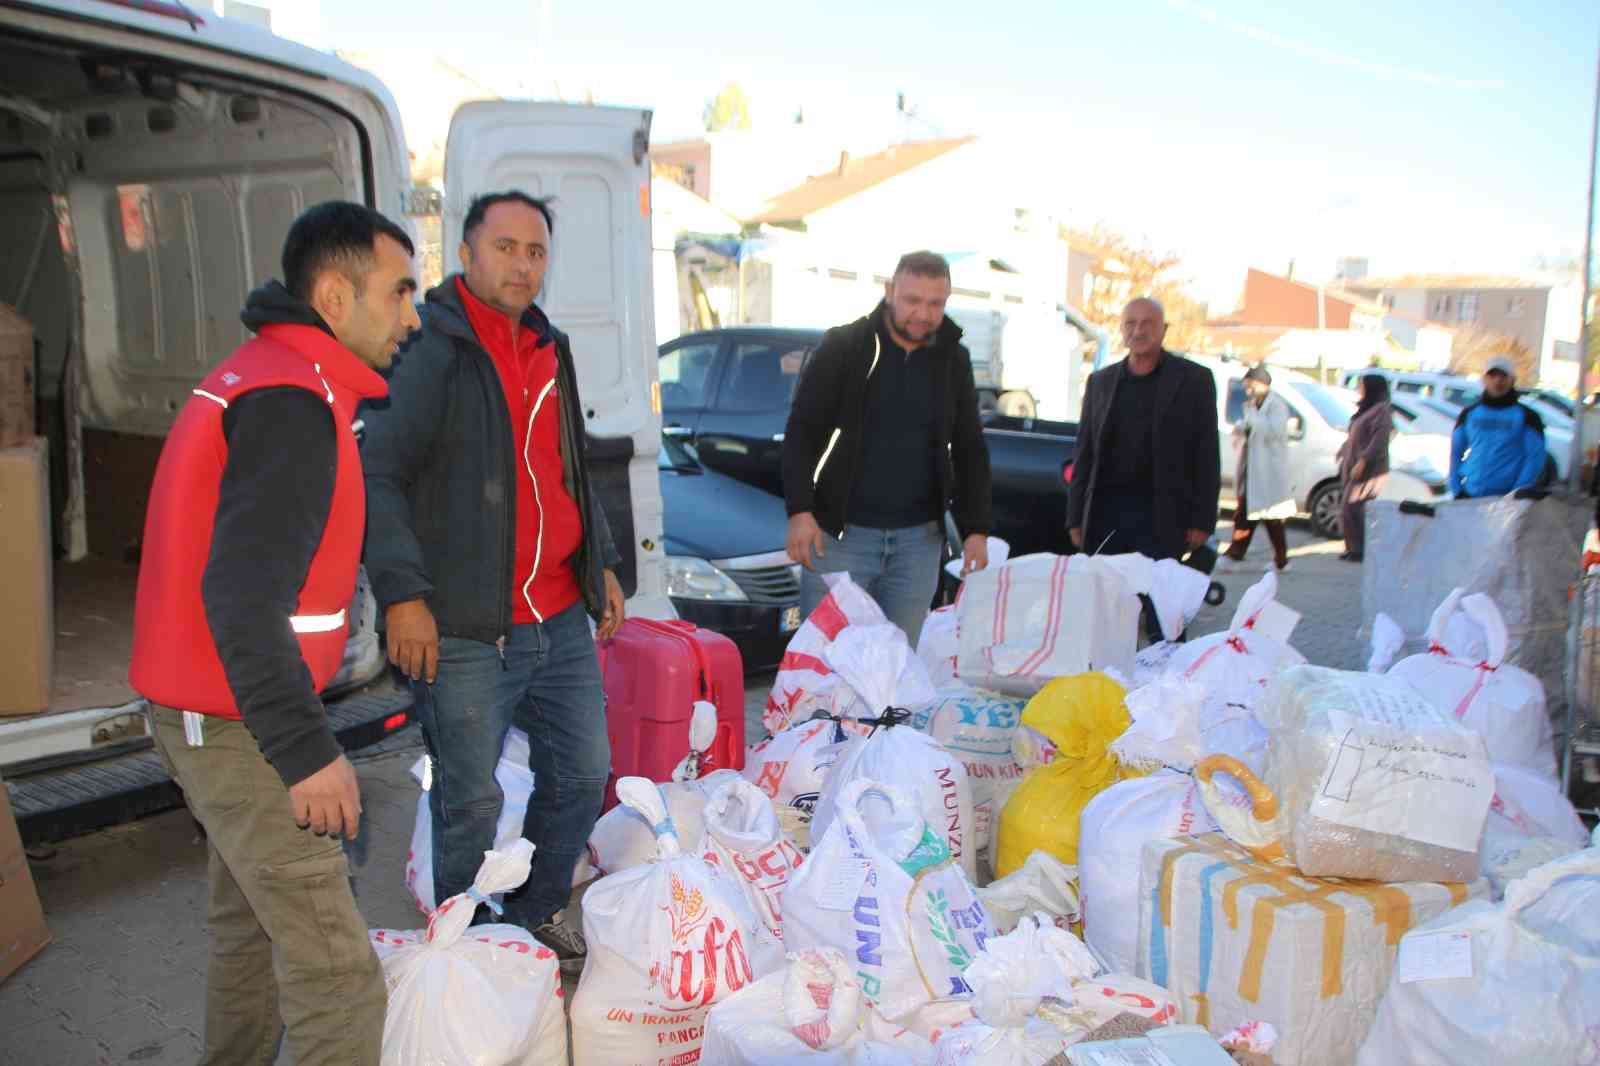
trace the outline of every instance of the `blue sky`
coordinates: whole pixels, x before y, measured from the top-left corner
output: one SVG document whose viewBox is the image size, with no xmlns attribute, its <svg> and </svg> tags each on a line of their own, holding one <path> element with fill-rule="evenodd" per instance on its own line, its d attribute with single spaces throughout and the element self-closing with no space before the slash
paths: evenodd
<svg viewBox="0 0 1600 1066">
<path fill-rule="evenodd" d="M 704 101 L 730 80 L 746 89 L 757 124 L 785 123 L 803 106 L 807 124 L 829 124 L 852 136 L 976 133 L 1019 146 L 1058 213 L 1081 225 L 1101 222 L 1183 256 L 1202 295 L 1223 303 L 1249 264 L 1281 270 L 1292 256 L 1307 277 L 1330 271 L 1335 255 L 1370 255 L 1374 270 L 1525 270 L 1535 257 L 1581 253 L 1600 7 L 1578 0 L 1517 5 L 1486 0 L 1300 3 L 1247 0 L 1121 0 L 1117 2 L 872 2 L 638 4 L 456 0 L 446 5 L 370 0 L 323 0 L 324 44 L 337 49 L 431 51 L 510 90 L 653 107 L 656 141 L 697 134 Z M 895 112 L 895 93 L 905 91 L 919 117 L 909 122 Z M 450 11 L 451 28 L 434 25 L 440 9 Z"/>
</svg>

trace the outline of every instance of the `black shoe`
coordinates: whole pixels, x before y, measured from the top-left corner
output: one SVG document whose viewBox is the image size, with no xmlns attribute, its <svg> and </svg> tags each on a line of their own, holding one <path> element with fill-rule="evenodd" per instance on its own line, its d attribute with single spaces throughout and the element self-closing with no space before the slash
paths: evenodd
<svg viewBox="0 0 1600 1066">
<path fill-rule="evenodd" d="M 1350 552 L 1345 552 L 1340 555 L 1341 560 L 1350 562 L 1359 563 L 1363 562 L 1363 555 L 1358 553 Z"/>
<path fill-rule="evenodd" d="M 560 912 L 550 921 L 532 930 L 533 937 L 556 954 L 561 972 L 567 975 L 581 974 L 587 953 L 586 941 L 578 927 L 565 920 Z"/>
</svg>

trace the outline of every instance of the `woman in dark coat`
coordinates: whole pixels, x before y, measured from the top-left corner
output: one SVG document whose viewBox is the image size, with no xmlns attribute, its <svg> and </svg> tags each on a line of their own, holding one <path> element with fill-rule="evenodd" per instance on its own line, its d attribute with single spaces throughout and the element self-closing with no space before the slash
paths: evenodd
<svg viewBox="0 0 1600 1066">
<path fill-rule="evenodd" d="M 1360 563 L 1364 554 L 1364 510 L 1366 501 L 1377 497 L 1385 485 L 1389 471 L 1389 442 L 1393 427 L 1387 378 L 1378 374 L 1366 374 L 1360 380 L 1358 410 L 1349 423 L 1347 439 L 1338 452 L 1340 477 L 1345 489 L 1340 520 L 1347 551 L 1340 558 Z"/>
</svg>

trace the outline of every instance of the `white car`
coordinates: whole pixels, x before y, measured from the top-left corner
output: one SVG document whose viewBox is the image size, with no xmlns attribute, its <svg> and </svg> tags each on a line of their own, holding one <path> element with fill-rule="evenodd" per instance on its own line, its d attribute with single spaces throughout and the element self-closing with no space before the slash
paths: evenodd
<svg viewBox="0 0 1600 1066">
<path fill-rule="evenodd" d="M 1342 495 L 1336 456 L 1356 406 L 1339 391 L 1325 387 L 1309 376 L 1285 368 L 1271 368 L 1274 392 L 1286 402 L 1292 411 L 1288 452 L 1291 486 L 1296 501 L 1318 535 L 1336 539 L 1341 535 L 1339 514 Z M 1419 435 L 1413 440 L 1403 433 L 1391 445 L 1391 474 L 1381 498 L 1434 502 L 1446 492 L 1446 471 L 1438 467 L 1435 454 L 1437 447 Z M 1189 358 L 1213 372 L 1217 391 L 1222 480 L 1225 486 L 1235 484 L 1236 455 L 1231 430 L 1242 416 L 1245 399 L 1243 376 L 1248 367 L 1240 363 L 1193 355 Z"/>
</svg>

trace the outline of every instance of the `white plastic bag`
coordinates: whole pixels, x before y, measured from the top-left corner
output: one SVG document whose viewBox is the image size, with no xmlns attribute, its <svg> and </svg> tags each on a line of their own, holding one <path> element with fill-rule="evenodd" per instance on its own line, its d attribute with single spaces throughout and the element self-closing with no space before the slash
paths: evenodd
<svg viewBox="0 0 1600 1066">
<path fill-rule="evenodd" d="M 832 947 L 847 954 L 866 997 L 889 1021 L 902 1021 L 936 1000 L 969 993 L 961 974 L 994 931 L 986 911 L 943 839 L 924 822 L 915 799 L 898 787 L 856 779 L 838 797 L 837 816 L 824 834 L 816 837 L 812 854 L 792 879 L 784 899 L 785 940 L 791 952 Z"/>
<path fill-rule="evenodd" d="M 583 881 L 629 869 L 658 858 L 657 838 L 652 826 L 639 811 L 620 803 L 599 818 L 590 834 L 585 857 L 579 863 Z M 708 797 L 725 783 L 742 779 L 738 771 L 720 768 L 703 778 L 661 784 L 660 790 L 680 840 L 698 842 L 704 834 L 704 809 Z"/>
<path fill-rule="evenodd" d="M 739 886 L 759 923 L 749 950 L 754 970 L 772 973 L 783 966 L 785 956 L 781 904 L 782 894 L 804 858 L 796 845 L 784 835 L 770 800 L 761 791 L 743 778 L 735 777 L 723 783 L 706 801 L 704 816 L 705 833 L 701 848 L 703 858 Z"/>
<path fill-rule="evenodd" d="M 1539 868 L 1509 886 L 1504 903 L 1468 902 L 1407 933 L 1400 945 L 1396 969 L 1358 1058 L 1358 1066 L 1494 1066 L 1546 1064 L 1569 1066 L 1595 1062 L 1600 1048 L 1600 850 L 1587 849 Z"/>
<path fill-rule="evenodd" d="M 940 691 L 960 685 L 957 669 L 958 641 L 958 620 L 956 606 L 950 605 L 931 611 L 924 622 L 916 650 L 936 690 Z"/>
<path fill-rule="evenodd" d="M 1427 632 L 1431 650 L 1396 662 L 1388 674 L 1408 682 L 1436 706 L 1480 734 L 1495 761 L 1524 766 L 1556 779 L 1557 770 L 1551 725 L 1542 684 L 1531 674 L 1506 661 L 1509 634 L 1500 612 L 1490 597 L 1457 588 L 1436 609 Z M 1472 653 L 1483 648 L 1481 657 Z"/>
<path fill-rule="evenodd" d="M 827 651 L 828 661 L 874 716 L 883 715 L 876 729 L 862 743 L 848 745 L 826 779 L 816 805 L 811 826 L 813 841 L 828 831 L 841 790 L 857 779 L 896 785 L 917 798 L 922 818 L 937 831 L 970 880 L 976 881 L 976 860 L 979 843 L 975 830 L 972 794 L 963 762 L 931 738 L 903 723 L 911 716 L 896 704 L 896 681 L 909 651 L 903 639 L 893 640 L 899 629 L 891 626 L 858 626 L 841 633 Z"/>
<path fill-rule="evenodd" d="M 819 713 L 851 717 L 868 717 L 877 713 L 856 707 L 856 694 L 840 680 L 827 660 L 827 650 L 843 631 L 860 626 L 889 626 L 898 636 L 898 642 L 910 650 L 906 635 L 889 621 L 874 600 L 844 573 L 822 575 L 831 590 L 790 640 L 769 694 L 761 720 L 772 736 Z M 933 685 L 921 660 L 914 655 L 907 655 L 895 680 L 895 706 L 916 706 L 934 698 Z"/>
<path fill-rule="evenodd" d="M 871 728 L 850 719 L 833 720 L 824 718 L 797 723 L 748 749 L 742 774 L 768 796 L 776 807 L 797 809 L 810 816 L 814 810 L 823 786 L 837 762 L 850 747 L 861 743 Z"/>
<path fill-rule="evenodd" d="M 1136 969 L 1139 925 L 1141 852 L 1147 841 L 1212 832 L 1217 828 L 1201 799 L 1194 779 L 1188 774 L 1162 769 L 1148 776 L 1119 782 L 1094 797 L 1082 811 L 1079 842 L 1079 869 L 1085 938 L 1112 971 L 1131 973 Z"/>
<path fill-rule="evenodd" d="M 495 832 L 494 845 L 496 849 L 505 849 L 522 837 L 527 807 L 533 787 L 533 774 L 529 765 L 528 738 L 522 730 L 512 727 L 508 732 L 494 773 L 503 795 L 503 801 Z M 433 877 L 432 820 L 428 797 L 433 784 L 433 770 L 430 757 L 424 754 L 412 765 L 411 772 L 421 787 L 404 874 L 407 889 L 425 916 L 432 914 L 436 903 Z"/>
<path fill-rule="evenodd" d="M 973 991 L 976 1019 L 944 1034 L 935 1047 L 934 1066 L 1040 1066 L 1072 1043 L 1069 1036 L 1037 1015 L 1047 998 L 1064 1005 L 1072 1003 L 1072 981 L 1091 977 L 1100 969 L 1089 952 L 1071 933 L 1027 916 L 1013 932 L 990 940 L 981 954 L 968 967 L 964 976 Z"/>
<path fill-rule="evenodd" d="M 689 730 L 689 751 L 671 773 L 672 782 L 685 782 L 700 779 L 701 769 L 717 732 L 717 714 L 715 705 L 708 701 L 701 700 L 694 702 Z"/>
<path fill-rule="evenodd" d="M 424 931 L 371 930 L 370 939 L 383 967 L 388 994 L 381 1061 L 384 1066 L 434 1066 L 443 1062 L 465 1066 L 565 1066 L 567 1055 L 566 1023 L 558 963 L 555 955 L 519 926 L 496 923 L 469 927 L 477 905 L 521 884 L 528 876 L 534 845 L 520 838 L 505 849 L 486 852 L 471 890 L 443 902 Z"/>
<path fill-rule="evenodd" d="M 698 1058 L 706 1013 L 712 1005 L 753 982 L 758 975 L 750 961 L 749 946 L 759 924 L 738 886 L 694 854 L 682 851 L 659 788 L 641 777 L 623 777 L 617 784 L 617 796 L 654 826 L 658 845 L 657 861 L 603 877 L 583 897 L 583 931 L 589 950 L 571 1014 L 575 1066 L 667 1061 L 693 1062 Z"/>
<path fill-rule="evenodd" d="M 1585 847 L 1589 841 L 1589 833 L 1570 801 L 1555 783 L 1540 772 L 1497 762 L 1494 766 L 1496 792 L 1491 804 L 1480 851 L 1483 874 L 1489 880 L 1493 899 L 1502 897 L 1509 882 L 1525 875 L 1533 869 Z"/>
<path fill-rule="evenodd" d="M 1287 642 L 1300 615 L 1276 602 L 1277 576 L 1270 571 L 1243 595 L 1227 630 L 1196 639 L 1183 646 L 1168 662 L 1168 676 L 1195 683 L 1205 690 L 1208 708 L 1231 705 L 1253 711 L 1263 696 L 1269 679 L 1284 668 L 1305 663 L 1306 659 Z"/>
<path fill-rule="evenodd" d="M 1374 618 L 1371 639 L 1371 648 L 1367 668 L 1369 673 L 1387 673 L 1405 644 L 1405 635 L 1400 626 L 1387 613 L 1379 612 Z"/>
<path fill-rule="evenodd" d="M 1058 927 L 1066 928 L 1081 919 L 1078 869 L 1063 863 L 1049 852 L 1037 850 L 1029 854 L 1022 867 L 976 890 L 998 932 L 1008 933 L 1017 927 L 1024 916 L 1044 914 Z"/>
<path fill-rule="evenodd" d="M 771 974 L 714 1007 L 708 1015 L 700 1066 L 920 1066 L 931 1060 L 932 1046 L 925 1040 L 903 1029 L 883 1041 L 868 1033 L 869 1009 L 843 955 L 834 949 L 794 954 L 784 971 Z"/>
<path fill-rule="evenodd" d="M 1027 700 L 959 685 L 942 691 L 935 702 L 913 710 L 909 724 L 931 737 L 963 763 L 972 795 L 974 848 L 980 860 L 989 855 L 994 828 L 1006 800 L 1021 782 L 1025 772 L 1013 754 L 1013 744 Z"/>
</svg>

